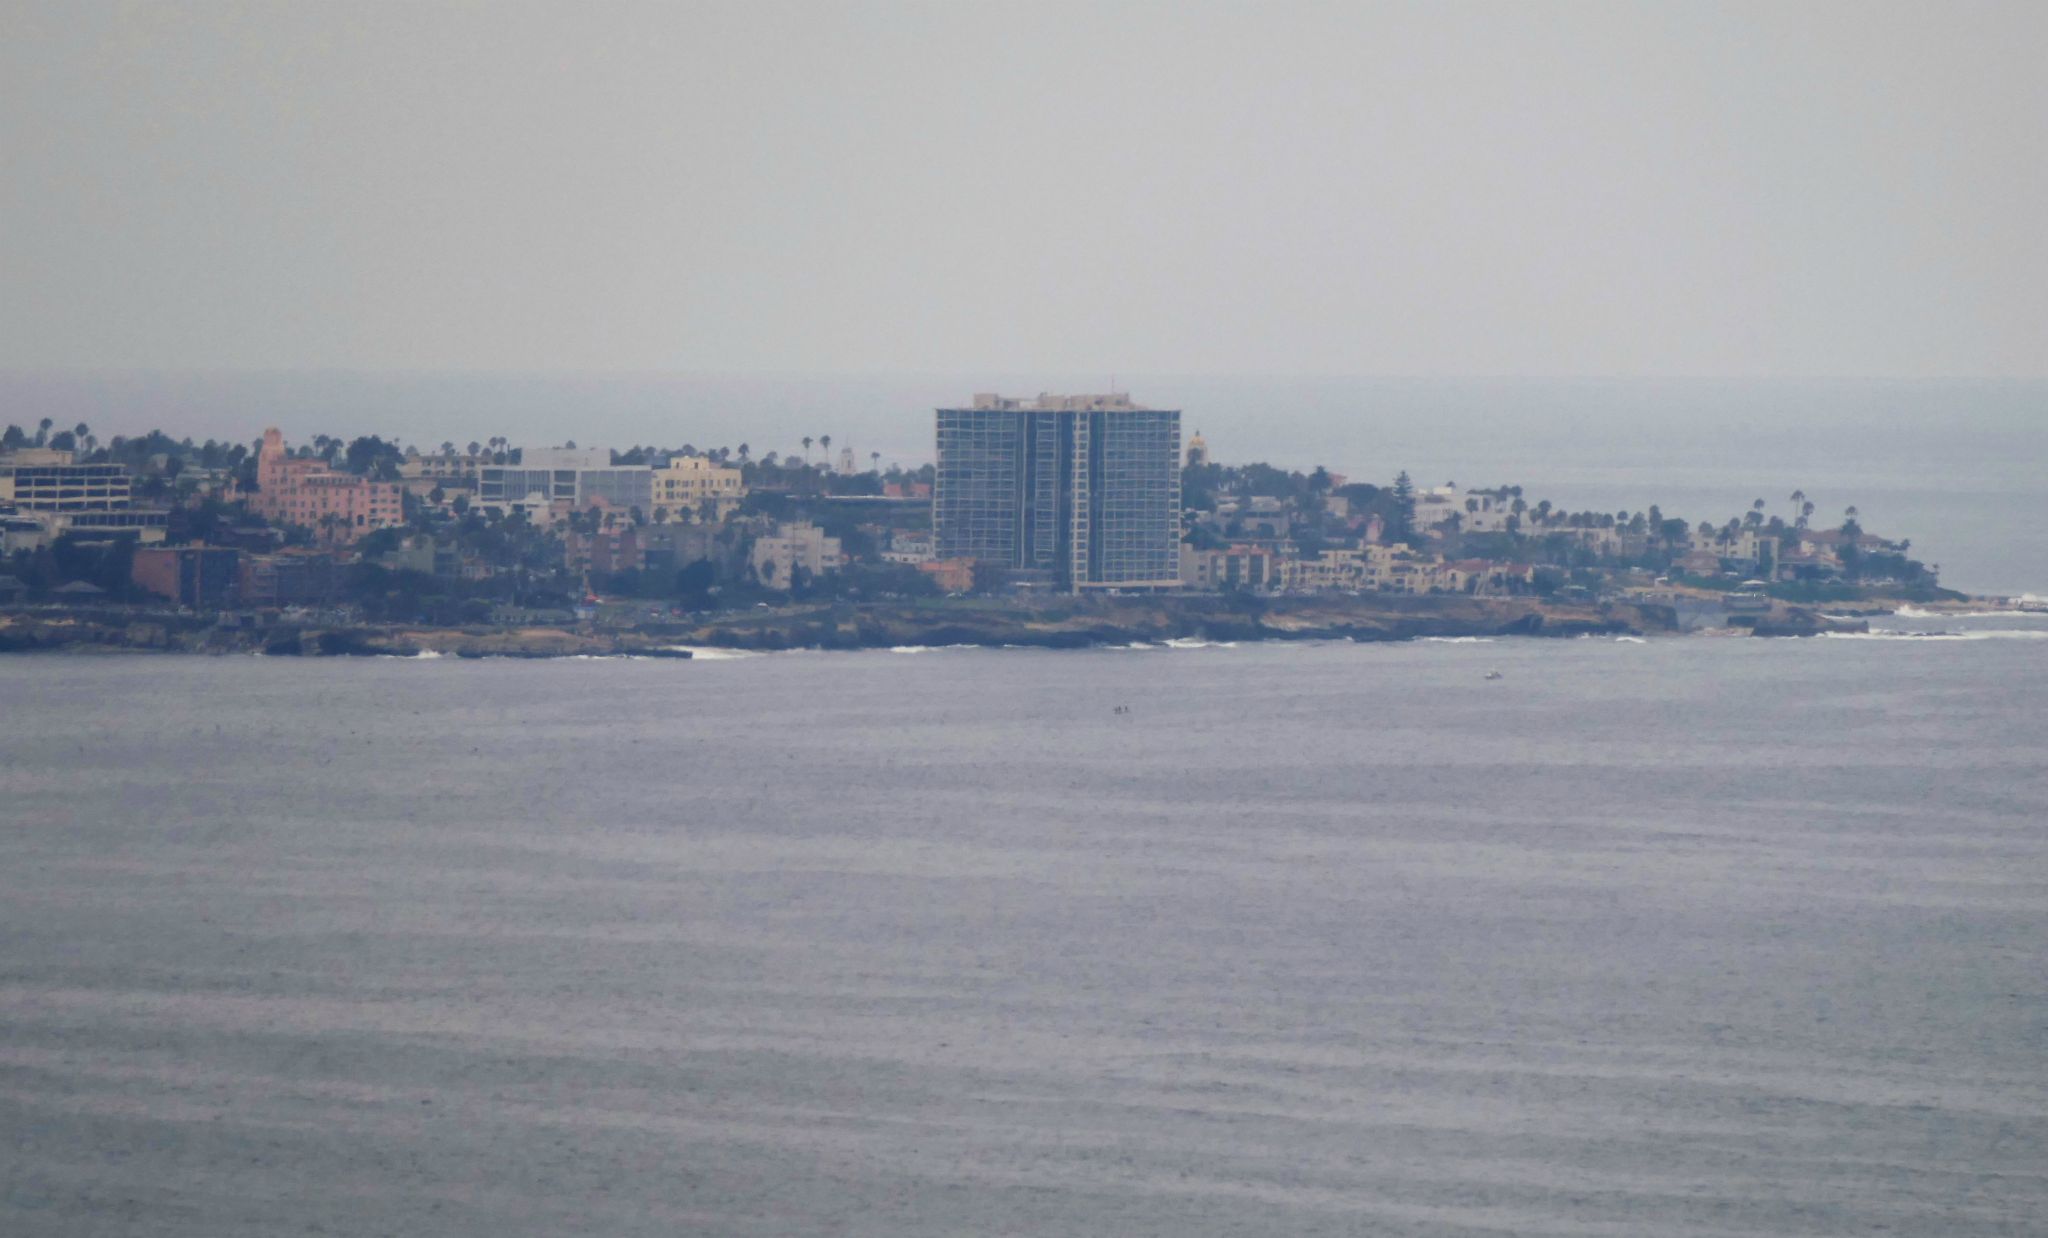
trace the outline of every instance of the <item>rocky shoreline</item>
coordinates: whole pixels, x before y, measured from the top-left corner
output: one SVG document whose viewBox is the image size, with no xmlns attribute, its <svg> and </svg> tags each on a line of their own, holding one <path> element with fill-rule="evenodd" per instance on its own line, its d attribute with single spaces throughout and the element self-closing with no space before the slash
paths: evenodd
<svg viewBox="0 0 2048 1238">
<path fill-rule="evenodd" d="M 1676 634 L 1681 628 L 1670 607 L 1638 603 L 1559 603 L 1539 599 L 1376 596 L 1261 599 L 1210 597 L 964 600 L 945 603 L 842 603 L 693 617 L 654 618 L 564 626 L 443 628 L 313 621 L 289 616 L 229 625 L 207 616 L 119 610 L 0 612 L 0 652 L 139 652 L 289 656 L 426 656 L 535 658 L 606 656 L 689 657 L 691 648 L 762 650 L 968 646 L 1066 649 L 1193 639 L 1223 642 L 1307 640 L 1397 641 L 1429 637 L 1640 635 Z M 1744 625 L 1754 635 L 1791 636 L 1867 629 L 1861 620 L 1832 619 L 1802 607 L 1781 607 Z"/>
</svg>

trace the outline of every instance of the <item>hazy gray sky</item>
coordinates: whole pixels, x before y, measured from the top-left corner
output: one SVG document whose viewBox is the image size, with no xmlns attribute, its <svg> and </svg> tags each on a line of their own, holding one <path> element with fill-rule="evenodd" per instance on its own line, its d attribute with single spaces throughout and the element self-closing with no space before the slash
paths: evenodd
<svg viewBox="0 0 2048 1238">
<path fill-rule="evenodd" d="M 45 4 L 0 0 L 0 367 L 59 367 L 1398 374 L 2039 375 L 2048 372 L 2048 4 L 999 4 Z"/>
</svg>

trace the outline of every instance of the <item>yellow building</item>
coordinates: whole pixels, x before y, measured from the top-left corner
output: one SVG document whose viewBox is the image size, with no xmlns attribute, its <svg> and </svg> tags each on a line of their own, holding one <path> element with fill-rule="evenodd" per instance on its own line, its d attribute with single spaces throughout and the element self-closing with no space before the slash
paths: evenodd
<svg viewBox="0 0 2048 1238">
<path fill-rule="evenodd" d="M 651 509 L 665 509 L 673 516 L 697 512 L 706 499 L 716 501 L 721 516 L 745 494 L 741 470 L 722 466 L 703 456 L 674 457 L 665 468 L 657 469 L 652 472 Z"/>
</svg>

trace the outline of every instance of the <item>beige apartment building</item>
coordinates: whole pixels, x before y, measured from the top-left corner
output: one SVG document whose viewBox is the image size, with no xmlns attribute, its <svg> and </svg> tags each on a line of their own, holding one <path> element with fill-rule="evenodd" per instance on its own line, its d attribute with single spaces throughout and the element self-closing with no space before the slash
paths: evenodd
<svg viewBox="0 0 2048 1238">
<path fill-rule="evenodd" d="M 808 523 L 784 523 L 778 525 L 773 535 L 759 537 L 754 543 L 749 560 L 755 575 L 762 585 L 779 590 L 789 590 L 798 567 L 813 577 L 838 570 L 843 564 L 840 539 L 828 536 L 818 526 Z"/>
<path fill-rule="evenodd" d="M 672 515 L 697 512 L 706 499 L 716 501 L 718 515 L 722 518 L 745 494 L 741 470 L 719 465 L 704 456 L 673 457 L 666 467 L 652 471 L 651 505 L 653 509 L 665 509 Z"/>
</svg>

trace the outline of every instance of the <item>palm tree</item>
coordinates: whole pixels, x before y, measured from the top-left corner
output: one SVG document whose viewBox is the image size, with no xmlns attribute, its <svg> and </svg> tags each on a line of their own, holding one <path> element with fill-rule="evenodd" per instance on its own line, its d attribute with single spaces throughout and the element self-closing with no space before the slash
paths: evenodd
<svg viewBox="0 0 2048 1238">
<path fill-rule="evenodd" d="M 1806 497 L 1803 489 L 1796 489 L 1790 496 L 1790 500 L 1793 506 L 1796 518 L 1798 512 Z"/>
<path fill-rule="evenodd" d="M 86 423 L 81 421 L 74 427 L 73 432 L 74 438 L 81 443 L 89 437 L 89 427 Z"/>
<path fill-rule="evenodd" d="M 831 465 L 830 451 L 832 440 L 831 436 L 828 434 L 821 436 L 819 440 L 826 458 L 824 464 L 828 469 Z"/>
<path fill-rule="evenodd" d="M 804 450 L 805 463 L 808 465 L 809 461 L 809 452 L 815 440 L 810 436 L 806 436 L 801 439 Z"/>
<path fill-rule="evenodd" d="M 750 455 L 750 447 L 748 443 L 742 441 L 737 448 L 737 454 L 742 463 L 746 462 Z"/>
<path fill-rule="evenodd" d="M 38 431 L 35 441 L 35 445 L 40 448 L 46 446 L 49 434 L 54 424 L 53 419 L 45 417 L 38 422 Z"/>
<path fill-rule="evenodd" d="M 879 473 L 879 461 L 882 455 L 877 451 L 871 451 L 870 455 L 871 461 L 871 471 Z"/>
<path fill-rule="evenodd" d="M 1817 508 L 1816 504 L 1809 500 L 1802 503 L 1796 526 L 1801 529 L 1808 527 L 1810 518 Z"/>
</svg>

